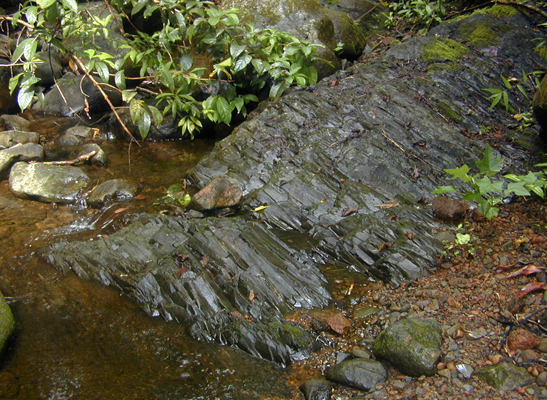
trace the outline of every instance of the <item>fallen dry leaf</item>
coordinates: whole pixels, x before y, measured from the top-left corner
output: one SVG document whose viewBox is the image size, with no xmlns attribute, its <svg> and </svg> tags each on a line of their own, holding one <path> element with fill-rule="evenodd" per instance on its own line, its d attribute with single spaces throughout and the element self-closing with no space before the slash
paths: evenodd
<svg viewBox="0 0 547 400">
<path fill-rule="evenodd" d="M 376 205 L 381 209 L 387 209 L 399 206 L 400 205 L 398 202 L 390 200 L 380 205 Z"/>
<path fill-rule="evenodd" d="M 503 265 L 499 266 L 496 268 L 496 272 L 499 273 L 506 271 L 510 269 L 516 268 L 520 268 L 524 266 L 525 264 L 519 261 L 513 264 L 507 265 Z"/>
<path fill-rule="evenodd" d="M 533 236 L 531 240 L 530 239 L 531 244 L 540 244 L 546 242 L 547 240 L 544 236 L 538 235 L 534 235 L 536 236 Z"/>
<path fill-rule="evenodd" d="M 379 250 L 383 250 L 385 248 L 389 247 L 393 245 L 393 242 L 387 242 L 380 244 L 378 247 Z"/>
<path fill-rule="evenodd" d="M 114 212 L 114 214 L 117 214 L 125 211 L 129 208 L 127 207 L 121 207 L 117 209 Z"/>
<path fill-rule="evenodd" d="M 349 330 L 351 327 L 351 323 L 342 313 L 338 313 L 333 316 L 327 319 L 327 324 L 337 333 L 342 334 L 346 334 Z"/>
<path fill-rule="evenodd" d="M 541 269 L 536 266 L 532 264 L 529 264 L 512 273 L 505 277 L 507 279 L 517 277 L 523 275 L 528 275 L 540 272 L 542 272 L 542 269 Z"/>
<path fill-rule="evenodd" d="M 516 297 L 519 298 L 524 296 L 532 292 L 542 290 L 547 290 L 547 283 L 537 282 L 532 282 L 527 285 L 518 292 L 516 293 Z"/>
</svg>

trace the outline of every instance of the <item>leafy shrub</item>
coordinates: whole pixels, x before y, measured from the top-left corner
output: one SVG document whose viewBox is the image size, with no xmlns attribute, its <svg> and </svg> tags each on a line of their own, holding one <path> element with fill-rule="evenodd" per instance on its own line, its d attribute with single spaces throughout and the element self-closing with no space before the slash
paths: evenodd
<svg viewBox="0 0 547 400">
<path fill-rule="evenodd" d="M 529 172 L 525 175 L 507 174 L 503 176 L 504 179 L 494 180 L 490 178 L 500 173 L 505 159 L 501 156 L 495 157 L 491 147 L 487 146 L 484 154 L 482 160 L 475 162 L 479 172 L 476 174 L 471 174 L 471 169 L 465 164 L 457 169 L 445 169 L 444 171 L 452 176 L 452 179 L 459 179 L 468 184 L 471 188 L 466 192 L 462 194 L 464 200 L 472 201 L 477 204 L 477 210 L 488 219 L 492 219 L 494 216 L 498 215 L 499 209 L 496 205 L 501 203 L 504 198 L 514 195 L 517 196 L 531 196 L 532 193 L 544 199 L 546 194 L 547 180 L 547 169 L 537 172 Z M 458 191 L 453 185 L 447 186 L 440 186 L 431 193 L 437 194 L 458 193 Z M 538 164 L 539 167 L 547 167 L 547 164 Z"/>
<path fill-rule="evenodd" d="M 12 64 L 22 64 L 23 70 L 11 79 L 10 86 L 12 91 L 18 89 L 18 103 L 23 110 L 31 105 L 34 97 L 42 94 L 35 88 L 38 81 L 34 74 L 34 68 L 39 61 L 35 56 L 39 46 L 47 44 L 55 47 L 71 58 L 72 64 L 83 72 L 115 85 L 128 105 L 133 122 L 138 126 L 141 137 L 146 138 L 152 123 L 159 124 L 168 113 L 177 121 L 182 133 L 192 136 L 202 128 L 204 120 L 230 124 L 234 111 L 246 116 L 248 102 L 258 102 L 257 92 L 269 87 L 269 98 L 277 98 L 291 85 L 305 86 L 317 82 L 317 72 L 313 64 L 318 45 L 274 29 L 258 29 L 240 21 L 241 10 L 220 10 L 211 1 L 157 0 L 105 0 L 109 13 L 93 14 L 75 0 L 41 0 L 27 3 L 13 17 L 14 24 L 23 24 L 32 36 L 21 41 L 13 53 Z M 144 30 L 124 29 L 124 24 L 131 26 L 133 17 L 139 15 L 150 25 L 159 19 L 158 28 L 149 33 Z M 93 43 L 101 37 L 110 41 L 112 46 L 124 51 L 124 56 L 111 55 Z M 131 87 L 129 77 L 125 76 L 128 64 L 139 68 L 140 87 Z M 147 83 L 146 92 L 155 98 L 156 104 L 150 105 L 141 94 L 143 81 Z M 117 26 L 123 40 L 110 39 L 112 26 Z"/>
<path fill-rule="evenodd" d="M 442 21 L 442 17 L 446 15 L 445 0 L 398 0 L 400 1 L 390 2 L 389 5 L 390 11 L 387 17 L 386 24 L 388 28 L 394 28 L 401 24 L 409 25 L 415 29 L 418 29 L 420 34 L 424 34 L 433 26 Z"/>
</svg>

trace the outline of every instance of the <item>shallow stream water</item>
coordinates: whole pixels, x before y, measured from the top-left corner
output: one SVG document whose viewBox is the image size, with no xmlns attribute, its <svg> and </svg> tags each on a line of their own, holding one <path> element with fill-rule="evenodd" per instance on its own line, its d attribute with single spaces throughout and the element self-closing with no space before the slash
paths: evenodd
<svg viewBox="0 0 547 400">
<path fill-rule="evenodd" d="M 291 392 L 284 380 L 285 371 L 270 363 L 252 358 L 239 351 L 214 344 L 197 342 L 189 337 L 181 325 L 145 315 L 138 305 L 116 290 L 76 278 L 72 273 L 64 275 L 42 261 L 35 253 L 37 249 L 59 240 L 85 240 L 109 234 L 122 226 L 131 213 L 144 211 L 161 212 L 152 202 L 166 194 L 166 190 L 172 183 L 179 183 L 187 170 L 212 149 L 214 140 L 147 143 L 140 148 L 122 141 L 104 140 L 99 143 L 110 159 L 108 167 L 81 166 L 88 175 L 98 183 L 115 178 L 124 178 L 140 186 L 140 196 L 135 200 L 114 203 L 102 209 L 93 209 L 82 206 L 59 206 L 16 198 L 10 193 L 7 180 L 0 181 L 0 288 L 10 304 L 16 319 L 16 334 L 2 361 L 0 372 L 0 398 L 31 399 L 233 399 L 292 398 Z M 77 122 L 68 120 L 38 120 L 33 128 L 48 140 L 59 131 Z"/>
</svg>

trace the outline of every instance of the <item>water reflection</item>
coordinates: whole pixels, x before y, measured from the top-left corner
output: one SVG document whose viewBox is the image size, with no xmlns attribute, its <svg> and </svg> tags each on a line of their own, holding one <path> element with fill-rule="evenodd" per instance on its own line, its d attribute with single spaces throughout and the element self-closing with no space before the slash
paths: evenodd
<svg viewBox="0 0 547 400">
<path fill-rule="evenodd" d="M 57 240 L 83 240 L 109 234 L 123 225 L 132 213 L 150 210 L 155 199 L 164 195 L 167 187 L 181 179 L 187 169 L 212 148 L 212 141 L 148 143 L 141 148 L 132 145 L 130 158 L 126 143 L 116 142 L 100 143 L 112 162 L 106 167 L 82 166 L 96 183 L 115 178 L 126 178 L 140 186 L 140 199 L 114 204 L 99 210 L 78 206 L 57 206 L 18 199 L 11 194 L 6 181 L 0 182 L 0 287 L 11 304 L 17 323 L 16 336 L 2 362 L 0 373 L 0 397 L 22 399 L 216 399 L 293 398 L 284 381 L 282 371 L 272 364 L 251 358 L 244 353 L 214 344 L 199 343 L 188 337 L 181 325 L 146 316 L 137 305 L 118 292 L 93 282 L 81 281 L 72 274 L 63 275 L 41 261 L 34 253 L 35 249 Z"/>
</svg>

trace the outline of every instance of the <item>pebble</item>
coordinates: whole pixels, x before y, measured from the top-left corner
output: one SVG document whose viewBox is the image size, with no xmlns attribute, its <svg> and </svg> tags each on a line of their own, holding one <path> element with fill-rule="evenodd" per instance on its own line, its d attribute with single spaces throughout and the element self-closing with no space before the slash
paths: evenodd
<svg viewBox="0 0 547 400">
<path fill-rule="evenodd" d="M 543 371 L 538 375 L 536 379 L 536 383 L 540 386 L 546 386 L 547 382 L 547 371 Z"/>
<path fill-rule="evenodd" d="M 462 374 L 464 378 L 469 379 L 473 375 L 474 371 L 474 370 L 470 365 L 466 364 L 457 364 L 456 367 L 457 371 Z"/>
</svg>

